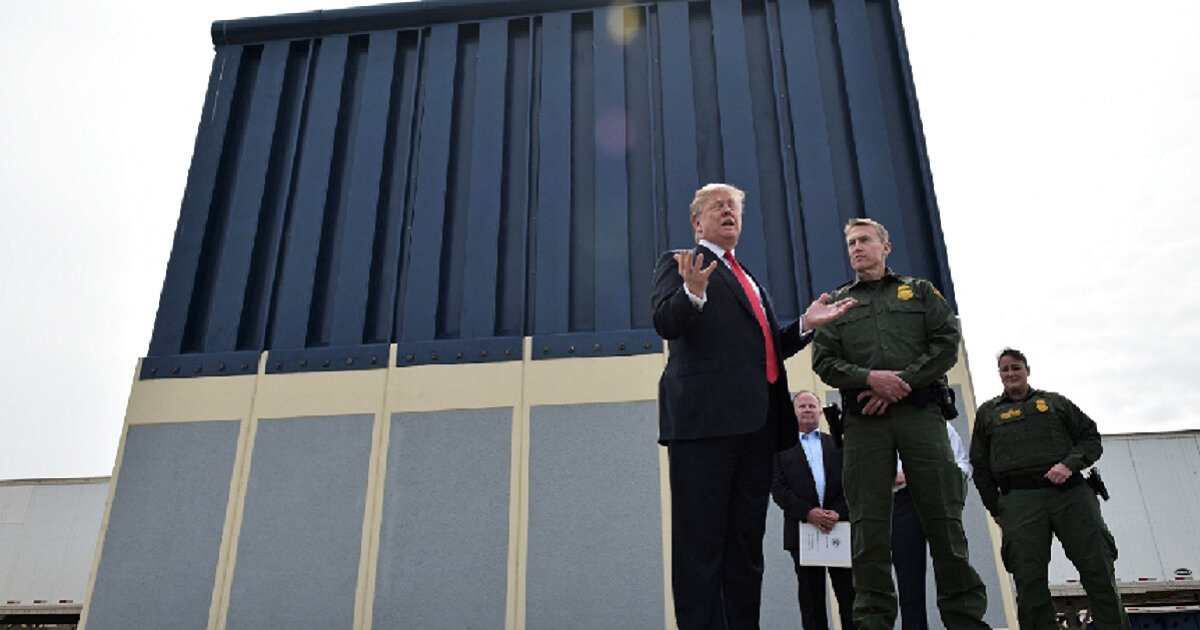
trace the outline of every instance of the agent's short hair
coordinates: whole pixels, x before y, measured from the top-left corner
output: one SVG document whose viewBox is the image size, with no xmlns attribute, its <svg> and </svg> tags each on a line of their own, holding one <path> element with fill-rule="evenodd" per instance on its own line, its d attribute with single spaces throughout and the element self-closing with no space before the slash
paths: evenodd
<svg viewBox="0 0 1200 630">
<path fill-rule="evenodd" d="M 745 192 L 731 185 L 723 183 L 709 183 L 696 191 L 694 198 L 690 206 L 690 221 L 695 221 L 703 210 L 709 198 L 715 193 L 719 191 L 724 191 L 730 194 L 737 208 L 741 211 L 745 196 Z"/>
<path fill-rule="evenodd" d="M 844 234 L 848 236 L 849 232 L 854 228 L 860 226 L 866 226 L 873 227 L 876 231 L 881 243 L 890 243 L 887 229 L 880 223 L 868 218 L 853 218 L 847 224 L 844 229 Z"/>
<path fill-rule="evenodd" d="M 997 363 L 999 366 L 999 361 L 1006 356 L 1019 361 L 1027 368 L 1030 366 L 1024 353 L 1016 349 L 1006 347 L 1001 351 L 997 357 Z"/>
</svg>

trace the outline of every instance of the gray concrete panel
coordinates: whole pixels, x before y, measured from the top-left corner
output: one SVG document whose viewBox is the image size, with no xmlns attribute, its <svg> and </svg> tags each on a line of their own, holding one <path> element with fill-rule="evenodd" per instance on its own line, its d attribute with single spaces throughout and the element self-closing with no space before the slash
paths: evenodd
<svg viewBox="0 0 1200 630">
<path fill-rule="evenodd" d="M 131 628 L 205 629 L 207 625 L 240 423 L 223 421 L 133 426 L 129 429 L 88 616 L 88 630 L 124 630 Z"/>
<path fill-rule="evenodd" d="M 760 615 L 760 626 L 765 629 L 786 628 L 800 628 L 800 617 L 797 596 L 797 580 L 792 559 L 789 552 L 783 548 L 783 510 L 773 501 L 769 501 L 766 529 L 763 547 L 764 569 Z M 831 614 L 827 619 L 833 620 Z"/>
<path fill-rule="evenodd" d="M 655 402 L 636 402 L 538 407 L 531 409 L 526 625 L 529 630 L 640 628 L 662 628 L 664 611 L 659 458 L 657 438 L 657 412 Z"/>
<path fill-rule="evenodd" d="M 328 417 L 265 419 L 258 421 L 230 599 L 227 626 L 229 630 L 276 628 L 352 628 L 373 423 L 371 414 Z"/>
<path fill-rule="evenodd" d="M 373 616 L 374 628 L 501 628 L 505 625 L 507 585 L 510 497 L 512 408 L 483 409 L 396 414 L 392 416 Z"/>
</svg>

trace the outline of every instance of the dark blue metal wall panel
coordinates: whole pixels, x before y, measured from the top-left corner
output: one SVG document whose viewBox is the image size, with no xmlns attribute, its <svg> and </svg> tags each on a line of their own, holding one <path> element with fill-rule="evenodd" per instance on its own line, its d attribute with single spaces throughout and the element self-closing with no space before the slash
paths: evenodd
<svg viewBox="0 0 1200 630">
<path fill-rule="evenodd" d="M 266 45 L 261 58 L 251 57 L 257 67 L 254 79 L 246 129 L 229 163 L 236 166 L 236 174 L 232 183 L 231 200 L 217 261 L 211 308 L 203 343 L 203 348 L 235 348 L 243 303 L 245 297 L 258 221 L 266 184 L 272 142 L 286 70 L 289 46 L 285 41 Z"/>
<path fill-rule="evenodd" d="M 411 197 L 410 175 L 413 161 L 413 139 L 416 133 L 421 51 L 424 39 L 422 33 L 411 31 L 400 33 L 395 62 L 396 73 L 391 89 L 392 106 L 385 134 L 387 138 L 380 195 L 380 205 L 374 242 L 370 292 L 367 305 L 366 338 L 373 342 L 386 342 L 394 339 L 394 321 L 405 281 L 399 272 L 402 255 L 407 249 L 408 201 Z"/>
<path fill-rule="evenodd" d="M 569 262 L 565 248 L 570 241 L 571 199 L 569 184 L 571 180 L 571 98 L 572 76 L 571 56 L 567 53 L 571 44 L 571 15 L 562 13 L 544 15 L 538 39 L 540 59 L 540 97 L 533 109 L 538 125 L 537 185 L 536 214 L 530 219 L 536 235 L 533 329 L 550 333 L 568 333 Z"/>
<path fill-rule="evenodd" d="M 471 152 L 466 243 L 466 267 L 468 271 L 462 278 L 463 293 L 476 299 L 464 299 L 461 328 L 462 336 L 468 338 L 485 338 L 495 335 L 497 302 L 500 236 L 503 232 L 501 217 L 503 192 L 506 85 L 505 77 L 508 64 L 508 23 L 504 20 L 491 20 L 480 24 L 478 62 L 476 73 L 472 136 L 476 139 Z"/>
<path fill-rule="evenodd" d="M 314 294 L 321 290 L 316 285 L 316 277 L 330 195 L 331 169 L 334 165 L 337 122 L 348 49 L 348 37 L 326 37 L 315 45 L 306 102 L 294 189 L 290 202 L 286 241 L 283 245 L 280 284 L 273 314 L 272 335 L 269 347 L 290 349 L 308 346 L 311 311 L 315 304 Z"/>
<path fill-rule="evenodd" d="M 595 325 L 598 330 L 628 329 L 630 325 L 630 280 L 629 221 L 628 167 L 627 163 L 628 139 L 623 31 L 624 8 L 615 7 L 595 11 L 593 74 L 596 140 L 594 202 L 596 228 L 595 252 L 592 269 L 595 276 L 595 304 L 604 306 L 596 309 Z"/>
<path fill-rule="evenodd" d="M 412 242 L 407 264 L 408 277 L 398 333 L 398 341 L 417 341 L 437 338 L 437 309 L 440 297 L 439 280 L 442 269 L 443 230 L 447 201 L 447 172 L 450 159 L 450 150 L 458 29 L 456 25 L 437 25 L 430 33 L 423 73 L 424 78 L 419 150 L 413 177 L 417 185 L 411 226 Z"/>
<path fill-rule="evenodd" d="M 689 5 L 685 3 L 664 3 L 658 7 L 659 43 L 658 48 L 661 69 L 658 75 L 661 86 L 663 151 L 664 173 L 666 195 L 664 201 L 667 230 L 667 244 L 671 247 L 683 247 L 692 241 L 694 233 L 685 210 L 690 205 L 697 187 L 697 130 L 695 110 L 695 101 L 690 54 Z"/>
<path fill-rule="evenodd" d="M 330 345 L 347 346 L 369 341 L 364 335 L 373 251 L 367 245 L 374 242 L 381 192 L 381 181 L 387 135 L 379 132 L 387 127 L 396 53 L 396 33 L 386 32 L 371 34 L 362 73 L 362 96 L 352 132 L 353 152 L 349 159 L 351 169 L 345 208 L 346 219 L 341 236 L 341 241 L 331 306 Z"/>
<path fill-rule="evenodd" d="M 874 44 L 867 21 L 866 8 L 861 0 L 833 0 L 839 48 L 843 65 L 846 93 L 854 139 L 854 149 L 860 174 L 865 213 L 887 225 L 899 227 L 901 217 L 886 125 L 883 100 L 879 91 L 879 79 L 873 51 Z M 894 230 L 891 235 L 892 251 L 888 261 L 890 266 L 897 269 L 910 269 L 907 240 L 902 230 Z"/>
<path fill-rule="evenodd" d="M 818 90 L 798 90 L 787 99 L 792 128 L 791 143 L 795 155 L 800 199 L 803 207 L 820 208 L 837 208 L 837 201 L 830 150 L 830 138 L 824 104 Z M 827 238 L 842 228 L 839 214 L 829 212 L 808 212 L 801 215 L 803 237 L 801 248 L 809 254 L 806 261 L 820 262 L 806 265 L 808 280 L 817 292 L 838 285 L 852 272 L 847 262 L 839 266 L 836 261 L 845 260 L 844 246 L 841 241 Z M 820 85 L 820 78 L 812 13 L 799 3 L 784 2 L 779 4 L 780 27 L 779 31 L 787 85 Z"/>
<path fill-rule="evenodd" d="M 192 162 L 186 186 L 155 325 L 147 355 L 153 356 L 205 351 L 194 345 L 185 344 L 190 309 L 205 297 L 197 283 L 197 275 L 209 260 L 203 255 L 206 227 L 210 220 L 212 200 L 222 160 L 222 148 L 225 142 L 231 104 L 236 90 L 230 89 L 238 74 L 244 48 L 225 48 L 217 51 L 203 109 Z"/>
<path fill-rule="evenodd" d="M 741 0 L 712 0 L 712 34 L 714 45 L 717 92 L 715 96 L 718 107 L 724 163 L 724 180 L 744 190 L 753 191 L 758 189 L 759 169 L 756 152 L 754 126 L 751 108 L 751 87 L 748 75 L 747 43 Z M 752 196 L 747 201 L 737 255 L 742 264 L 752 272 L 760 283 L 773 287 L 766 263 L 765 238 L 761 199 Z"/>
<path fill-rule="evenodd" d="M 154 377 L 195 372 L 190 356 L 267 350 L 288 351 L 287 365 L 343 363 L 353 347 L 400 342 L 417 354 L 479 358 L 497 339 L 562 337 L 568 347 L 650 328 L 649 278 L 659 251 L 693 244 L 687 209 L 695 189 L 711 181 L 728 181 L 748 191 L 740 258 L 770 291 L 781 318 L 795 318 L 813 297 L 849 279 L 841 229 L 849 217 L 870 216 L 884 221 L 893 236 L 895 270 L 931 278 L 954 301 L 896 0 L 663 0 L 618 8 L 595 0 L 501 2 L 447 0 L 215 23 L 217 56 L 150 352 Z"/>
</svg>

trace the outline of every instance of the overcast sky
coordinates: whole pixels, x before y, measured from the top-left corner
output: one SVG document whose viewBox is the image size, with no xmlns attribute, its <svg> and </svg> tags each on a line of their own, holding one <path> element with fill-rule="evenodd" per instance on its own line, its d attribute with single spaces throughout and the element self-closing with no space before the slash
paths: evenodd
<svg viewBox="0 0 1200 630">
<path fill-rule="evenodd" d="M 1023 1 L 900 0 L 976 394 L 983 399 L 999 393 L 993 357 L 1006 344 L 1022 349 L 1030 357 L 1033 386 L 1065 393 L 1091 415 L 1104 433 L 1200 429 L 1200 299 L 1195 264 L 1200 236 L 1200 1 L 1035 0 Z M 207 0 L 203 2 L 0 0 L 0 327 L 7 335 L 0 358 L 0 479 L 110 475 L 136 364 L 146 352 L 178 214 L 213 55 L 209 29 L 214 20 L 351 6 L 362 3 L 268 0 Z"/>
</svg>

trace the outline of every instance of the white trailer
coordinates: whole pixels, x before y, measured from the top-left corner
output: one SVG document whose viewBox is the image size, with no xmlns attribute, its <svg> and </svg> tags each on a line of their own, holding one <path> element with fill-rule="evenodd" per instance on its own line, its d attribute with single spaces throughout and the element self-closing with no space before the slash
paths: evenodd
<svg viewBox="0 0 1200 630">
<path fill-rule="evenodd" d="M 96 478 L 48 479 L 0 481 L 0 623 L 60 622 L 78 618 L 85 598 L 88 580 L 109 488 L 109 477 Z"/>
<path fill-rule="evenodd" d="M 1103 454 L 1097 464 L 1112 499 L 1101 502 L 1103 515 L 1116 540 L 1119 552 L 1115 572 L 1124 603 L 1131 614 L 1174 612 L 1192 612 L 1200 610 L 1200 537 L 1196 532 L 1200 527 L 1200 431 L 1191 430 L 1179 432 L 1103 435 Z M 1049 574 L 1051 591 L 1060 612 L 1070 613 L 1087 608 L 1087 601 L 1076 571 L 1057 542 L 1053 546 Z"/>
</svg>

